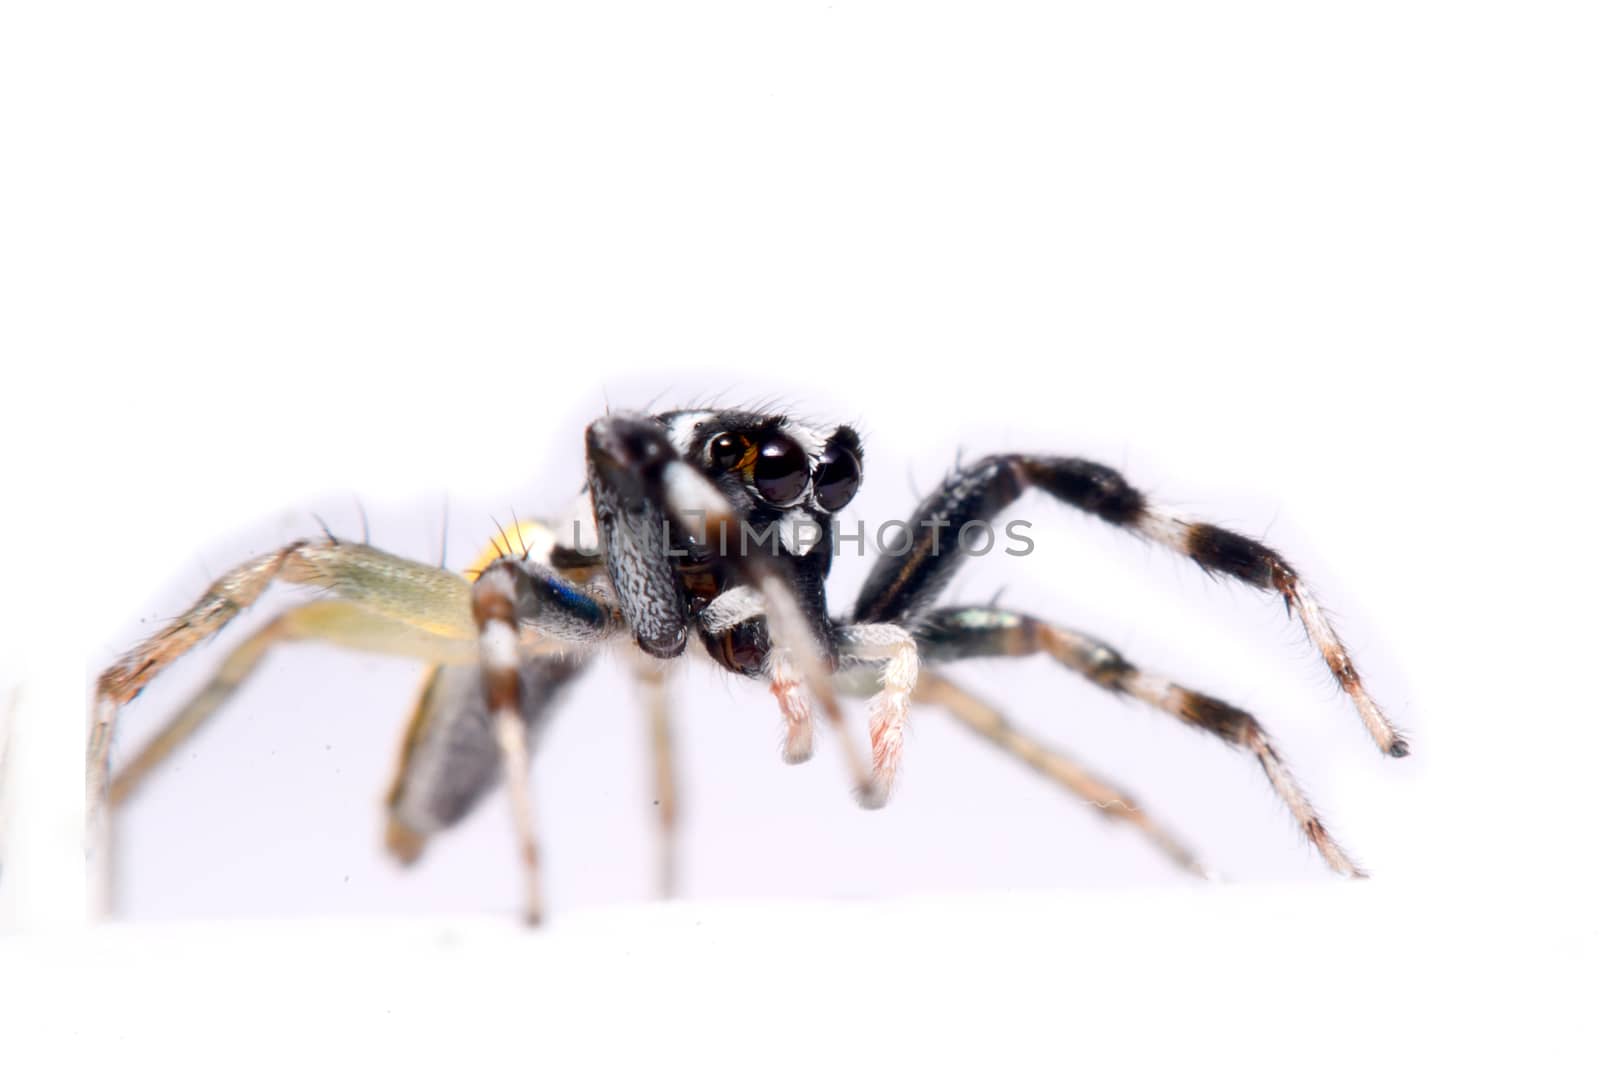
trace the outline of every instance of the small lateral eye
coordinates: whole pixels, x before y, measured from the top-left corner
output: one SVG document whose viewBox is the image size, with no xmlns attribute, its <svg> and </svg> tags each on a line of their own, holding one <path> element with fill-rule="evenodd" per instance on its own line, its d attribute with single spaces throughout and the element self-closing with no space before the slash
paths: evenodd
<svg viewBox="0 0 1600 1067">
<path fill-rule="evenodd" d="M 809 464 L 806 454 L 798 444 L 784 436 L 775 436 L 761 445 L 754 466 L 754 484 L 761 496 L 774 505 L 787 506 L 796 502 L 804 492 L 810 476 Z"/>
<path fill-rule="evenodd" d="M 829 512 L 837 512 L 846 506 L 858 491 L 861 481 L 861 465 L 854 452 L 830 445 L 824 452 L 814 478 L 814 497 L 818 505 Z"/>
<path fill-rule="evenodd" d="M 744 453 L 744 447 L 735 435 L 726 433 L 718 436 L 710 443 L 709 454 L 712 464 L 719 469 L 728 470 L 737 465 Z"/>
</svg>

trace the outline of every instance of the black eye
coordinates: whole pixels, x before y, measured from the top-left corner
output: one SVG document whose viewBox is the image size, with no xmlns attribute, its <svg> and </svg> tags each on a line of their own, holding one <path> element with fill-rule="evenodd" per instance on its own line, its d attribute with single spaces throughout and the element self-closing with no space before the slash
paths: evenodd
<svg viewBox="0 0 1600 1067">
<path fill-rule="evenodd" d="M 795 502 L 805 491 L 810 472 L 806 455 L 800 446 L 788 438 L 779 436 L 771 439 L 761 446 L 754 467 L 754 483 L 759 493 L 772 504 L 786 506 Z"/>
<path fill-rule="evenodd" d="M 858 491 L 861 481 L 861 469 L 859 460 L 851 451 L 831 445 L 823 454 L 814 481 L 814 496 L 818 505 L 829 512 L 837 512 L 846 506 Z"/>
<path fill-rule="evenodd" d="M 733 434 L 721 434 L 710 443 L 709 453 L 711 461 L 717 468 L 724 470 L 730 469 L 737 464 L 744 451 L 738 439 Z"/>
</svg>

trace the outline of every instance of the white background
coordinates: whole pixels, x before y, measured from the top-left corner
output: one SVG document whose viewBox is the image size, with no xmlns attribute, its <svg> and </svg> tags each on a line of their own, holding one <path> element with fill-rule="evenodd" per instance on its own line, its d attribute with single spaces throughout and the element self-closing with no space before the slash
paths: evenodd
<svg viewBox="0 0 1600 1067">
<path fill-rule="evenodd" d="M 1282 5 L 573 7 L 318 4 L 245 8 L 173 4 L 12 10 L 4 37 L 6 272 L 4 681 L 24 683 L 5 775 L 11 818 L 0 897 L 25 933 L 0 945 L 8 1046 L 46 1040 L 133 1059 L 214 1052 L 537 1057 L 737 1053 L 763 1059 L 920 1049 L 973 1056 L 1376 1058 L 1468 1048 L 1555 1062 L 1592 1057 L 1596 959 L 1592 499 L 1597 209 L 1595 30 L 1579 5 Z M 378 855 L 378 804 L 417 668 L 310 649 L 289 649 L 124 819 L 120 924 L 85 930 L 74 861 L 82 695 L 89 676 L 232 564 L 326 520 L 354 536 L 360 497 L 378 545 L 431 560 L 448 499 L 451 562 L 463 564 L 498 519 L 555 510 L 579 485 L 581 425 L 602 409 L 721 393 L 858 423 L 867 435 L 868 482 L 848 518 L 899 518 L 963 450 L 1046 448 L 1112 461 L 1159 499 L 1269 541 L 1298 563 L 1333 610 L 1372 687 L 1415 742 L 1410 760 L 1383 759 L 1278 605 L 1041 500 L 1026 502 L 1040 551 L 970 566 L 954 592 L 1026 608 L 1106 636 L 1139 662 L 1258 711 L 1338 836 L 1376 875 L 1358 887 L 1328 877 L 1248 758 L 1040 664 L 979 664 L 960 673 L 1035 730 L 1121 781 L 1232 881 L 1206 888 L 929 712 L 917 718 L 902 788 L 884 813 L 855 810 L 831 745 L 801 769 L 777 760 L 777 714 L 762 689 L 691 668 L 675 681 L 686 781 L 685 904 L 654 905 L 642 728 L 625 684 L 602 669 L 568 703 L 535 765 L 555 921 L 538 936 L 514 926 L 515 874 L 502 802 L 490 804 L 407 874 Z M 122 754 L 214 666 L 227 637 L 131 707 Z M 843 609 L 870 561 L 844 558 L 830 589 Z"/>
</svg>

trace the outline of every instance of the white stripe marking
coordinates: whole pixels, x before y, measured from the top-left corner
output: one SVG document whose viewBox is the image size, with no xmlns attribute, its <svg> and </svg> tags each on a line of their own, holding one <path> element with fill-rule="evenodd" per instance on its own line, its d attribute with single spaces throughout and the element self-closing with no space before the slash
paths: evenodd
<svg viewBox="0 0 1600 1067">
<path fill-rule="evenodd" d="M 510 625 L 500 619 L 491 619 L 484 624 L 480 637 L 480 653 L 483 663 L 491 669 L 517 671 L 519 663 L 517 634 Z"/>
</svg>

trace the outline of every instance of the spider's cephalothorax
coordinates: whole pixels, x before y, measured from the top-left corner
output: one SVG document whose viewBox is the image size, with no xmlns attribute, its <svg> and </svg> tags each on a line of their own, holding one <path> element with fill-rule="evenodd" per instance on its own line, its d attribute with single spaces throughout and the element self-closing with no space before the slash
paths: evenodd
<svg viewBox="0 0 1600 1067">
<path fill-rule="evenodd" d="M 90 806 L 102 858 L 110 811 L 244 682 L 270 648 L 282 640 L 314 640 L 407 656 L 430 664 L 388 799 L 388 848 L 404 862 L 416 859 L 429 836 L 453 825 L 503 777 L 511 796 L 525 873 L 525 914 L 536 920 L 541 911 L 534 826 L 527 784 L 530 738 L 599 646 L 623 639 L 636 650 L 628 657 L 650 713 L 663 841 L 661 883 L 670 892 L 674 877 L 675 791 L 664 680 L 658 663 L 700 649 L 726 670 L 766 682 L 785 718 L 784 757 L 797 763 L 813 750 L 812 701 L 837 729 L 859 800 L 871 808 L 886 801 L 898 770 L 912 700 L 943 708 L 972 730 L 1112 816 L 1130 822 L 1182 867 L 1203 874 L 1199 861 L 1124 794 L 1067 756 L 1021 734 L 997 710 L 929 665 L 975 657 L 1016 657 L 1043 653 L 1096 686 L 1154 707 L 1249 752 L 1331 869 L 1350 876 L 1362 873 L 1327 832 L 1258 720 L 1246 711 L 1146 672 L 1096 638 L 994 605 L 940 605 L 939 598 L 964 558 L 959 537 L 970 524 L 991 522 L 1030 488 L 1187 557 L 1205 569 L 1273 594 L 1293 612 L 1384 753 L 1402 757 L 1408 747 L 1373 700 L 1324 614 L 1286 559 L 1255 540 L 1163 510 L 1109 467 L 1074 457 L 996 454 L 960 467 L 912 513 L 902 550 L 879 558 L 849 613 L 830 614 L 824 590 L 834 552 L 833 516 L 852 501 L 864 472 L 860 437 L 848 426 L 822 430 L 781 414 L 724 409 L 605 415 L 586 429 L 587 488 L 582 510 L 594 536 L 540 522 L 520 522 L 463 575 L 334 538 L 296 542 L 239 566 L 218 579 L 191 609 L 107 668 L 98 679 L 89 763 Z M 318 589 L 326 596 L 283 612 L 232 651 L 211 682 L 112 779 L 108 771 L 116 714 L 175 659 L 231 621 L 277 580 Z M 834 684 L 870 692 L 870 758 L 850 742 Z"/>
</svg>

